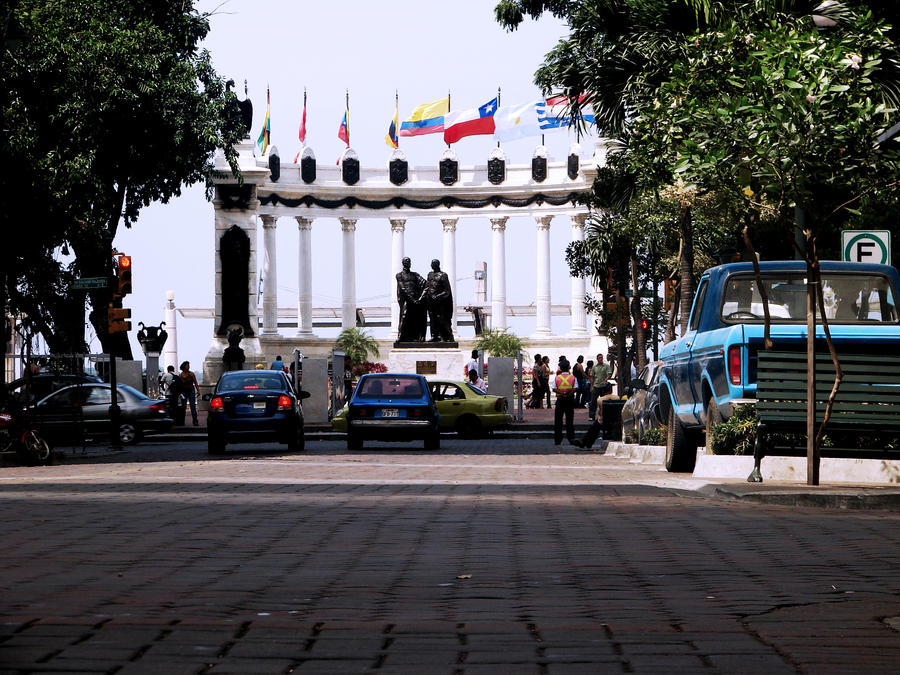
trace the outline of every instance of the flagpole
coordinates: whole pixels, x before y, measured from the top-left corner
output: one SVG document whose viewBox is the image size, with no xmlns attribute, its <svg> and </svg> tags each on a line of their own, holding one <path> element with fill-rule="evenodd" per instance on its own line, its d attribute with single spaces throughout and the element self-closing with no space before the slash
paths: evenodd
<svg viewBox="0 0 900 675">
<path fill-rule="evenodd" d="M 399 123 L 400 125 L 399 116 L 399 98 L 398 89 L 395 89 L 395 117 L 394 115 L 395 123 L 395 133 L 397 141 L 397 149 L 399 149 Z"/>
<path fill-rule="evenodd" d="M 497 107 L 498 111 L 501 103 L 501 88 L 502 87 L 498 86 L 497 103 Z M 497 147 L 500 148 L 501 144 L 499 140 L 497 142 Z"/>
<path fill-rule="evenodd" d="M 449 89 L 448 90 L 448 113 L 449 113 L 451 102 L 451 93 Z M 447 143 L 447 148 L 450 149 L 451 145 L 450 143 Z"/>
<path fill-rule="evenodd" d="M 345 106 L 345 111 L 347 123 L 347 147 L 350 148 L 350 140 L 351 136 L 350 127 L 349 102 L 349 87 L 346 91 Z"/>
</svg>

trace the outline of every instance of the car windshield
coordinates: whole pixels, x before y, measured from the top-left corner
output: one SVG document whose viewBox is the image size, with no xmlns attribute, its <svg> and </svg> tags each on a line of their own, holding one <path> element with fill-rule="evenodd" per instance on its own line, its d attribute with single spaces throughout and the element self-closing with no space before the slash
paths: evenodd
<svg viewBox="0 0 900 675">
<path fill-rule="evenodd" d="M 485 395 L 485 391 L 476 387 L 470 383 L 466 381 L 465 385 L 472 391 L 478 395 L 481 396 Z"/>
<path fill-rule="evenodd" d="M 124 390 L 131 394 L 133 397 L 141 400 L 150 399 L 144 393 L 129 385 L 121 384 L 117 386 L 122 390 Z"/>
<path fill-rule="evenodd" d="M 834 323 L 898 323 L 895 289 L 886 276 L 874 273 L 847 273 L 822 271 L 822 282 L 825 316 Z M 770 318 L 773 323 L 804 323 L 806 319 L 806 277 L 804 273 L 777 272 L 761 274 L 768 301 Z M 727 323 L 763 322 L 764 318 L 763 302 L 755 276 L 751 273 L 735 274 L 728 279 L 723 296 L 721 319 Z M 820 308 L 818 312 L 820 320 L 822 312 Z"/>
<path fill-rule="evenodd" d="M 279 375 L 275 372 L 268 374 L 264 372 L 253 372 L 251 373 L 232 373 L 224 374 L 221 379 L 217 388 L 218 391 L 248 390 L 262 389 L 265 390 L 284 390 L 284 378 Z"/>
<path fill-rule="evenodd" d="M 399 397 L 422 398 L 423 390 L 420 380 L 416 377 L 399 375 L 401 376 L 378 376 L 364 378 L 357 387 L 356 395 L 361 398 Z"/>
</svg>

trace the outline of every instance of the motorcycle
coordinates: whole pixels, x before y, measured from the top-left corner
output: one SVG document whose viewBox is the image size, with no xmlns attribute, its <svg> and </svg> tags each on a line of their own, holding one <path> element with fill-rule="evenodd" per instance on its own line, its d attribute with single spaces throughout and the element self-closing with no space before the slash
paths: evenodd
<svg viewBox="0 0 900 675">
<path fill-rule="evenodd" d="M 14 453 L 20 462 L 29 466 L 46 465 L 52 462 L 52 453 L 50 447 L 29 422 L 27 411 L 12 408 L 6 411 L 0 411 L 0 454 Z"/>
</svg>

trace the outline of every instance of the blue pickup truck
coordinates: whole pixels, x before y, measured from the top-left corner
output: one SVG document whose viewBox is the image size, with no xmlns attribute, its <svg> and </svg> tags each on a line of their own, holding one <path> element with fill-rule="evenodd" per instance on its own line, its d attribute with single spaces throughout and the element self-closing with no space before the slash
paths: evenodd
<svg viewBox="0 0 900 675">
<path fill-rule="evenodd" d="M 670 471 L 693 471 L 697 450 L 711 426 L 730 417 L 735 406 L 755 401 L 757 352 L 764 347 L 764 313 L 763 304 L 752 263 L 734 263 L 711 268 L 699 280 L 685 335 L 665 345 L 661 351 L 659 396 L 662 416 L 667 424 L 666 468 Z M 897 304 L 900 276 L 894 267 L 874 264 L 822 261 L 821 271 L 825 313 L 837 350 L 892 355 L 900 354 L 900 323 Z M 807 342 L 806 309 L 806 267 L 803 261 L 760 261 L 761 278 L 768 299 L 771 337 L 777 349 L 805 351 Z M 826 350 L 823 326 L 818 319 L 816 333 L 817 349 Z"/>
</svg>

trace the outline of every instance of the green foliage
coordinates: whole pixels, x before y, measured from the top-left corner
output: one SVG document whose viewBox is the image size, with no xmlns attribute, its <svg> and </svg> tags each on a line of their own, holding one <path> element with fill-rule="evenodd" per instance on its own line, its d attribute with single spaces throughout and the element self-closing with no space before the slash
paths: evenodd
<svg viewBox="0 0 900 675">
<path fill-rule="evenodd" d="M 208 17 L 183 0 L 58 0 L 20 0 L 5 18 L 16 39 L 4 53 L 0 81 L 3 91 L 4 158 L 8 166 L 17 167 L 0 178 L 3 194 L 15 196 L 0 215 L 3 231 L 19 231 L 14 256 L 7 247 L 0 264 L 6 272 L 10 309 L 29 313 L 52 347 L 58 346 L 60 333 L 71 324 L 73 307 L 82 315 L 74 320 L 83 326 L 83 302 L 67 290 L 73 276 L 105 276 L 111 272 L 110 246 L 120 225 L 131 227 L 143 206 L 179 195 L 182 187 L 209 179 L 215 149 L 222 148 L 233 162 L 233 147 L 243 133 L 233 96 L 213 69 L 208 52 L 198 49 L 209 28 Z M 106 293 L 92 294 L 95 329 L 108 348 L 105 326 Z M 22 227 L 37 222 L 40 227 Z"/>
<path fill-rule="evenodd" d="M 516 357 L 518 353 L 523 347 L 523 342 L 519 337 L 507 330 L 500 330 L 492 329 L 482 333 L 476 341 L 475 347 L 486 352 L 495 357 Z"/>
<path fill-rule="evenodd" d="M 335 342 L 335 349 L 339 350 L 344 352 L 345 356 L 351 363 L 359 365 L 364 363 L 369 352 L 377 358 L 380 355 L 377 340 L 371 336 L 368 332 L 362 329 L 353 327 L 342 330 Z"/>
<path fill-rule="evenodd" d="M 666 443 L 666 432 L 665 428 L 651 428 L 645 430 L 641 439 L 640 440 L 641 444 L 648 445 L 664 446 Z"/>
<path fill-rule="evenodd" d="M 753 454 L 758 422 L 754 403 L 736 407 L 728 420 L 713 426 L 710 432 L 710 436 L 707 440 L 707 446 L 714 453 L 720 455 L 746 455 Z"/>
</svg>

